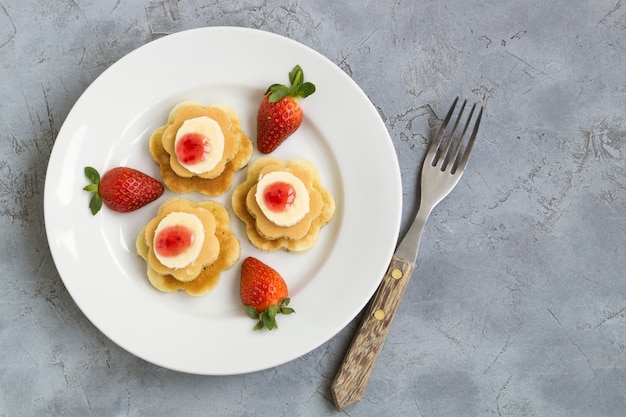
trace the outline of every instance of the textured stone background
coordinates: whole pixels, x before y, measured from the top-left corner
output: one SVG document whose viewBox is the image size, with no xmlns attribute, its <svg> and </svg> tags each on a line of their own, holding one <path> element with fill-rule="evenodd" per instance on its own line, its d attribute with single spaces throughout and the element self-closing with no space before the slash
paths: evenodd
<svg viewBox="0 0 626 417">
<path fill-rule="evenodd" d="M 330 399 L 329 385 L 355 330 L 355 322 L 321 347 L 286 365 L 247 375 L 219 377 L 190 376 L 151 365 L 121 350 L 89 323 L 67 293 L 50 257 L 43 220 L 43 191 L 47 162 L 57 134 L 74 101 L 97 76 L 128 52 L 156 38 L 188 28 L 221 25 L 255 27 L 292 38 L 326 55 L 361 86 L 379 111 L 393 137 L 401 167 L 404 187 L 403 232 L 416 208 L 416 174 L 427 140 L 454 96 L 460 95 L 486 105 L 486 115 L 470 167 L 455 191 L 436 210 L 428 222 L 413 278 L 363 400 L 343 414 L 355 416 L 626 416 L 626 70 L 626 4 L 621 0 L 578 0 L 545 2 L 533 0 L 395 1 L 270 0 L 256 1 L 0 0 L 0 228 L 5 233 L 0 245 L 0 416 L 201 416 L 338 415 Z"/>
</svg>

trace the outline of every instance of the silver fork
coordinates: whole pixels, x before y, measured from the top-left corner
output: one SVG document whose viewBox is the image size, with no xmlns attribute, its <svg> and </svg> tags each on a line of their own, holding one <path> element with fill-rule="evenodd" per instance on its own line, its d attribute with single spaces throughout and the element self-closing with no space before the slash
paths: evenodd
<svg viewBox="0 0 626 417">
<path fill-rule="evenodd" d="M 477 105 L 473 104 L 465 122 L 461 125 L 467 102 L 463 101 L 451 129 L 447 132 L 448 126 L 459 100 L 458 96 L 448 111 L 427 152 L 421 171 L 421 197 L 419 209 L 411 226 L 397 248 L 382 282 L 365 310 L 362 321 L 331 386 L 331 390 L 337 409 L 342 410 L 358 402 L 363 395 L 377 359 L 382 349 L 386 337 L 413 270 L 425 222 L 435 206 L 448 195 L 458 182 L 466 167 L 479 127 L 483 111 L 482 105 L 470 128 Z M 467 142 L 463 147 L 464 139 L 468 131 L 472 131 Z"/>
<path fill-rule="evenodd" d="M 458 96 L 450 108 L 430 145 L 423 164 L 421 174 L 421 198 L 418 211 L 412 224 L 396 251 L 395 255 L 405 259 L 416 258 L 425 222 L 435 206 L 447 196 L 457 184 L 463 173 L 469 158 L 475 140 L 482 116 L 483 107 L 481 106 L 470 137 L 466 145 L 463 153 L 460 152 L 465 134 L 466 134 L 476 108 L 476 103 L 472 107 L 461 132 L 458 137 L 454 136 L 458 128 L 466 106 L 467 100 L 462 103 L 455 122 L 450 132 L 445 137 L 444 134 L 459 100 Z"/>
</svg>

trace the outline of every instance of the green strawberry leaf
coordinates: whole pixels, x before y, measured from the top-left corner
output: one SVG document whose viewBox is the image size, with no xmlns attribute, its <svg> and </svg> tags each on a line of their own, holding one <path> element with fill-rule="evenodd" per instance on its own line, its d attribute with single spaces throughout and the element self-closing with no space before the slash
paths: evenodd
<svg viewBox="0 0 626 417">
<path fill-rule="evenodd" d="M 280 309 L 280 313 L 283 314 L 291 314 L 295 312 L 296 311 L 292 308 L 286 307 L 281 307 Z"/>
<path fill-rule="evenodd" d="M 269 330 L 271 330 L 275 327 L 276 321 L 275 322 L 275 317 L 271 317 L 268 311 L 261 313 L 261 320 L 263 324 L 263 326 Z"/>
<path fill-rule="evenodd" d="M 270 85 L 265 92 L 264 95 L 266 95 L 271 92 L 282 87 L 286 87 L 283 85 L 279 84 L 275 83 L 275 84 Z"/>
<path fill-rule="evenodd" d="M 279 312 L 282 314 L 291 314 L 295 312 L 295 311 L 293 308 L 287 307 L 290 301 L 290 299 L 288 298 L 286 298 L 280 303 L 279 308 Z"/>
<path fill-rule="evenodd" d="M 274 84 L 268 88 L 268 92 L 270 92 L 270 96 L 268 97 L 268 101 L 269 103 L 273 103 L 277 102 L 281 100 L 288 95 L 289 91 L 289 88 L 283 85 L 278 84 Z"/>
<path fill-rule="evenodd" d="M 291 84 L 294 85 L 301 83 L 304 77 L 303 72 L 300 66 L 298 65 L 297 64 L 289 74 L 289 79 Z"/>
<path fill-rule="evenodd" d="M 298 96 L 304 98 L 312 94 L 316 91 L 316 89 L 315 85 L 309 82 L 306 82 L 302 84 L 298 90 Z"/>
<path fill-rule="evenodd" d="M 245 305 L 244 307 L 247 314 L 250 318 L 257 319 L 259 318 L 259 314 L 253 307 Z"/>
<path fill-rule="evenodd" d="M 98 172 L 95 168 L 87 166 L 84 169 L 85 176 L 94 184 L 98 184 L 100 181 L 100 176 Z"/>
<path fill-rule="evenodd" d="M 279 305 L 272 305 L 268 308 L 267 313 L 267 315 L 271 318 L 275 318 L 279 310 Z"/>
<path fill-rule="evenodd" d="M 84 168 L 84 173 L 91 183 L 82 189 L 93 194 L 90 200 L 89 205 L 90 210 L 93 215 L 97 214 L 101 208 L 103 203 L 101 196 L 99 194 L 99 190 L 100 176 L 97 170 L 92 167 L 88 166 Z"/>
<path fill-rule="evenodd" d="M 95 193 L 94 193 L 90 201 L 89 206 L 92 215 L 96 215 L 98 213 L 102 206 L 102 199 L 99 194 Z"/>
</svg>

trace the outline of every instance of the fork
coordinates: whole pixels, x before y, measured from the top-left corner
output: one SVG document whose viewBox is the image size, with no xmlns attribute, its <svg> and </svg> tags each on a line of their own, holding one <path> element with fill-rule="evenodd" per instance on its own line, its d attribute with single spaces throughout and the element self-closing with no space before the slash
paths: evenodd
<svg viewBox="0 0 626 417">
<path fill-rule="evenodd" d="M 395 252 L 383 280 L 365 310 L 362 321 L 331 386 L 331 393 L 338 410 L 342 410 L 358 402 L 364 393 L 398 307 L 412 274 L 425 222 L 435 206 L 449 194 L 459 181 L 466 167 L 479 127 L 483 111 L 482 105 L 471 127 L 471 122 L 477 106 L 473 104 L 461 131 L 457 133 L 468 101 L 463 101 L 449 133 L 445 133 L 459 100 L 458 96 L 450 108 L 427 151 L 421 173 L 421 190 L 420 205 L 414 220 Z M 465 146 L 462 145 L 469 128 L 471 133 Z"/>
</svg>

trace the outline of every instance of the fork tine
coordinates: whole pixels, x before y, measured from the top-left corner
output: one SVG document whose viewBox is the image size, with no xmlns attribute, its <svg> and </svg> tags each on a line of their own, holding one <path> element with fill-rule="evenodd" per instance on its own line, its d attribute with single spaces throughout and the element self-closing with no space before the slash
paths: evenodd
<svg viewBox="0 0 626 417">
<path fill-rule="evenodd" d="M 441 162 L 440 167 L 441 171 L 445 171 L 447 167 L 450 162 L 455 162 L 456 158 L 456 153 L 453 158 L 452 155 L 449 151 L 451 146 L 454 141 L 454 135 L 458 126 L 468 100 L 464 100 L 462 104 L 452 129 L 445 140 L 445 147 L 439 151 L 439 158 L 441 158 Z M 439 161 L 436 163 L 439 164 Z"/>
<path fill-rule="evenodd" d="M 437 151 L 439 147 L 445 131 L 458 101 L 459 97 L 457 96 L 453 102 L 450 108 L 438 130 L 435 137 L 430 146 L 428 152 L 432 157 L 430 162 L 433 167 L 436 163 L 438 155 Z"/>
<path fill-rule="evenodd" d="M 477 104 L 474 103 L 467 118 L 466 122 L 460 135 L 457 141 L 456 140 L 456 145 L 453 151 L 449 156 L 449 161 L 452 161 L 451 168 L 450 172 L 453 174 L 456 170 L 458 165 L 458 157 L 461 147 L 463 143 L 463 139 L 467 131 L 470 122 L 474 113 Z M 463 112 L 463 108 L 458 116 L 457 123 L 461 117 Z"/>
<path fill-rule="evenodd" d="M 452 171 L 452 175 L 457 170 L 463 171 L 469 159 L 472 148 L 478 131 L 482 116 L 483 112 L 483 106 L 481 106 L 473 128 L 472 133 L 466 147 L 462 157 L 460 161 L 456 167 L 453 167 L 454 171 Z M 467 123 L 468 125 L 471 118 L 471 113 Z"/>
</svg>

